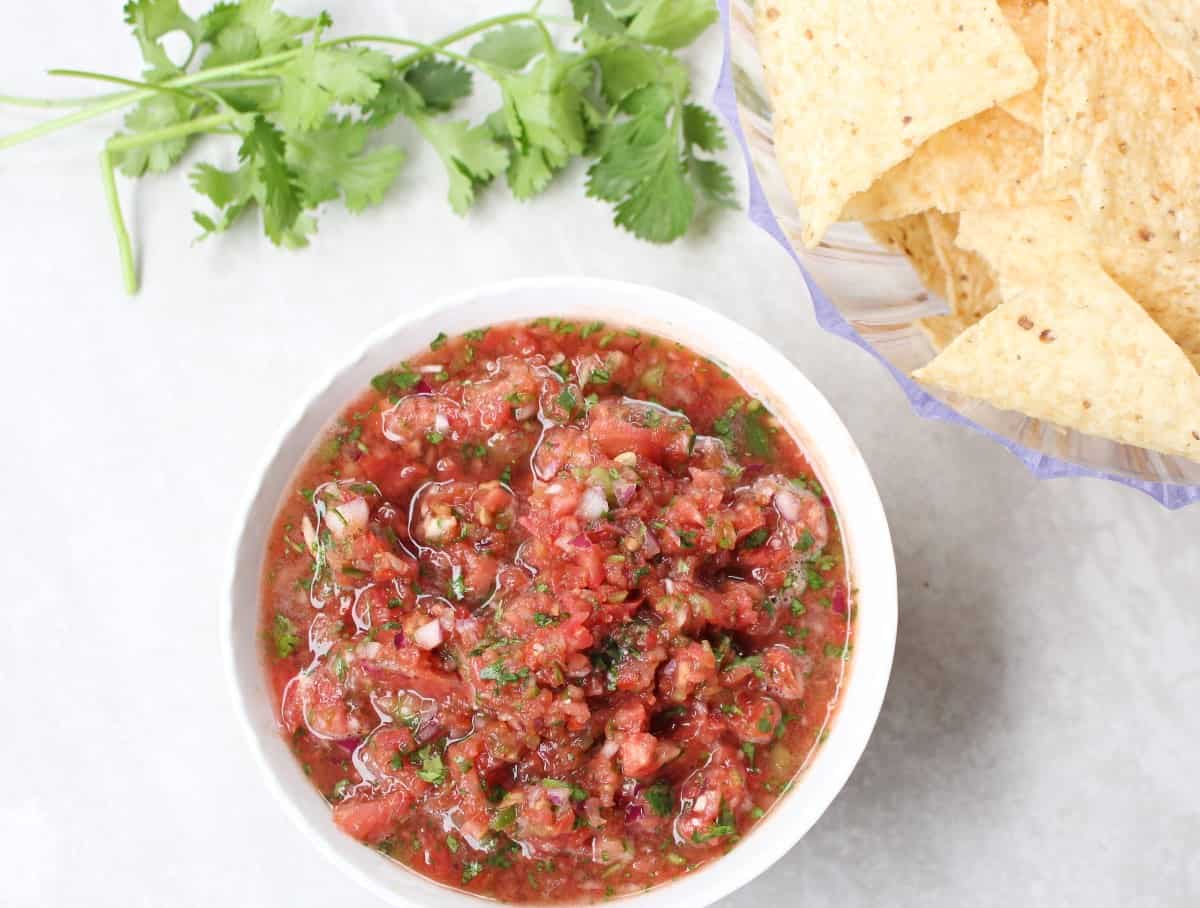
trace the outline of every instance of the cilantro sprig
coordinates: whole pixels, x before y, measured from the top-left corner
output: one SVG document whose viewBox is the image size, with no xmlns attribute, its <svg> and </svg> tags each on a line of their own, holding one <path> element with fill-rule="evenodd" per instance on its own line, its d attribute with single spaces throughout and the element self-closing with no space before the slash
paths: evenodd
<svg viewBox="0 0 1200 908">
<path fill-rule="evenodd" d="M 128 292 L 137 291 L 137 271 L 116 185 L 117 171 L 132 179 L 175 168 L 197 138 L 224 135 L 237 143 L 238 165 L 226 170 L 204 161 L 191 165 L 188 181 L 207 204 L 192 214 L 203 238 L 224 232 L 257 208 L 264 233 L 276 245 L 297 249 L 310 243 L 320 205 L 339 200 L 353 214 L 383 201 L 406 160 L 406 150 L 385 128 L 401 119 L 431 146 L 445 167 L 450 205 L 460 215 L 471 209 L 481 188 L 503 177 L 514 197 L 526 200 L 544 191 L 556 174 L 577 158 L 588 160 L 586 194 L 614 206 L 614 223 L 648 242 L 669 243 L 687 233 L 700 203 L 730 207 L 734 191 L 728 170 L 710 155 L 726 146 L 717 117 L 691 101 L 688 70 L 673 52 L 690 44 L 718 19 L 714 0 L 572 0 L 572 26 L 533 8 L 482 20 L 431 43 L 375 33 L 331 38 L 329 14 L 300 18 L 275 9 L 272 0 L 219 2 L 198 18 L 185 14 L 178 0 L 128 0 L 123 11 L 145 62 L 141 80 L 77 70 L 51 70 L 54 74 L 118 84 L 123 90 L 78 102 L 78 111 L 0 138 L 0 150 L 123 109 L 125 126 L 107 141 L 101 153 L 102 177 Z M 498 85 L 501 106 L 478 122 L 452 115 L 457 104 L 472 94 L 479 75 Z M 190 48 L 181 61 L 170 56 L 162 39 L 180 32 Z"/>
</svg>

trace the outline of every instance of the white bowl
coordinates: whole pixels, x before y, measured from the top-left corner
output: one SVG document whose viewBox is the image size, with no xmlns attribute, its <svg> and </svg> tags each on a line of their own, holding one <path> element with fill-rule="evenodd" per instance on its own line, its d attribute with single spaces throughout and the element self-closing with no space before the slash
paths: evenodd
<svg viewBox="0 0 1200 908">
<path fill-rule="evenodd" d="M 735 851 L 678 880 L 622 900 L 639 908 L 663 908 L 681 904 L 703 908 L 752 880 L 780 858 L 809 830 L 841 789 L 864 750 L 882 704 L 891 667 L 896 634 L 897 594 L 894 558 L 884 511 L 868 469 L 843 424 L 825 399 L 783 355 L 745 328 L 691 301 L 652 288 L 606 281 L 566 277 L 506 283 L 464 293 L 399 317 L 373 337 L 309 397 L 285 427 L 253 483 L 232 556 L 229 600 L 223 605 L 222 630 L 227 673 L 240 719 L 269 786 L 294 822 L 332 862 L 387 903 L 405 908 L 477 908 L 489 900 L 439 885 L 347 837 L 334 826 L 327 803 L 309 782 L 277 727 L 263 665 L 259 634 L 260 582 L 269 531 L 290 482 L 321 430 L 380 372 L 422 349 L 440 330 L 452 335 L 477 327 L 549 315 L 627 325 L 670 338 L 721 362 L 748 391 L 762 398 L 799 441 L 835 507 L 843 531 L 851 582 L 858 592 L 854 652 L 830 734 L 786 796 L 755 827 Z"/>
</svg>

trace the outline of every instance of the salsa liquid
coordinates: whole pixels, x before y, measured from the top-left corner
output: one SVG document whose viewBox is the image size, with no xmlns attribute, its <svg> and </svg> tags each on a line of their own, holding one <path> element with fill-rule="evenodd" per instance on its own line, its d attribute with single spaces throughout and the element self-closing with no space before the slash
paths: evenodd
<svg viewBox="0 0 1200 908">
<path fill-rule="evenodd" d="M 261 628 L 267 671 L 290 746 L 346 833 L 441 883 L 510 902 L 595 900 L 645 889 L 691 871 L 730 850 L 786 791 L 822 739 L 834 709 L 851 645 L 853 607 L 836 516 L 799 448 L 770 412 L 716 364 L 671 341 L 598 323 L 545 319 L 433 339 L 429 351 L 377 377 L 328 430 L 296 477 L 278 515 L 264 571 Z"/>
</svg>

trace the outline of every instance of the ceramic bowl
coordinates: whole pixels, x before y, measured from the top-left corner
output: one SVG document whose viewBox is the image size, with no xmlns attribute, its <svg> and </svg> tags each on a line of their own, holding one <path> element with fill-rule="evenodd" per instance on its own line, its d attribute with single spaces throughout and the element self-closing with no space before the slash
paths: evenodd
<svg viewBox="0 0 1200 908">
<path fill-rule="evenodd" d="M 891 668 L 897 625 L 897 590 L 893 550 L 884 511 L 866 464 L 836 412 L 792 363 L 760 337 L 695 302 L 644 286 L 575 278 L 550 278 L 485 287 L 404 314 L 376 334 L 302 401 L 253 479 L 232 552 L 228 600 L 223 604 L 222 627 L 226 667 L 238 715 L 267 784 L 287 814 L 322 853 L 343 872 L 391 905 L 413 908 L 478 908 L 489 900 L 441 886 L 345 836 L 333 824 L 328 805 L 305 776 L 276 724 L 259 641 L 260 586 L 268 533 L 291 480 L 320 432 L 374 376 L 420 350 L 439 332 L 454 334 L 487 325 L 546 316 L 603 321 L 642 329 L 679 342 L 720 362 L 749 392 L 761 398 L 799 441 L 834 505 L 843 531 L 849 569 L 857 604 L 854 651 L 829 736 L 797 778 L 792 789 L 732 852 L 673 882 L 621 900 L 623 904 L 660 908 L 684 904 L 697 908 L 713 903 L 765 871 L 807 833 L 842 788 L 865 748 L 881 706 Z"/>
</svg>

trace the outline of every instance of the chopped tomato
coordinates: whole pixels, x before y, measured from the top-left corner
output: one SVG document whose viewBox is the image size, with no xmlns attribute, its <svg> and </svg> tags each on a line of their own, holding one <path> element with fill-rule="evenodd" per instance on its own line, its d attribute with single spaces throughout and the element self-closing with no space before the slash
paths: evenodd
<svg viewBox="0 0 1200 908">
<path fill-rule="evenodd" d="M 639 891 L 715 860 L 749 831 L 818 745 L 836 699 L 853 638 L 854 602 L 834 513 L 802 453 L 775 418 L 717 366 L 675 343 L 602 325 L 549 319 L 437 338 L 429 351 L 384 373 L 338 418 L 297 476 L 272 531 L 263 583 L 262 637 L 281 727 L 342 831 L 431 878 L 501 902 L 579 902 Z"/>
</svg>

